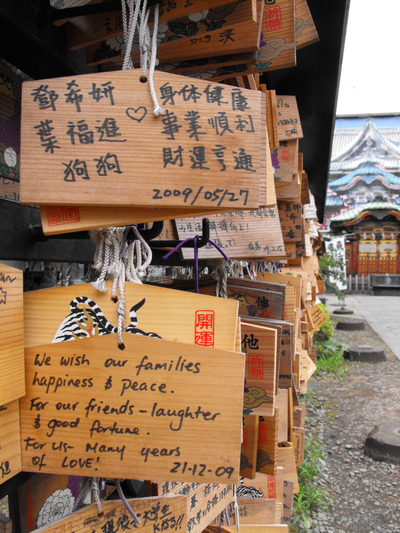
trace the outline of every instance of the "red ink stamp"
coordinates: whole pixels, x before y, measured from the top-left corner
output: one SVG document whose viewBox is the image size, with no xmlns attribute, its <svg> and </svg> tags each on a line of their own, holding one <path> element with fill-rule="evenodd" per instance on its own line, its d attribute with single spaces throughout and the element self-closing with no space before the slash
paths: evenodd
<svg viewBox="0 0 400 533">
<path fill-rule="evenodd" d="M 248 375 L 249 379 L 259 380 L 263 380 L 264 378 L 263 358 L 262 354 L 256 353 L 247 353 L 248 369 Z"/>
<path fill-rule="evenodd" d="M 244 427 L 243 430 L 243 437 L 242 448 L 247 449 L 248 443 L 248 429 Z"/>
<path fill-rule="evenodd" d="M 260 444 L 268 445 L 268 426 L 265 424 L 261 425 L 260 425 L 259 429 L 258 442 Z"/>
<path fill-rule="evenodd" d="M 33 518 L 33 500 L 31 483 L 29 482 L 28 481 L 26 493 L 27 497 L 26 499 L 27 511 L 27 528 L 28 532 L 35 530 L 35 526 Z"/>
<path fill-rule="evenodd" d="M 80 213 L 78 207 L 46 207 L 47 218 L 48 226 L 55 226 L 68 224 L 78 222 L 80 221 Z"/>
<path fill-rule="evenodd" d="M 281 160 L 284 161 L 288 162 L 289 160 L 290 150 L 287 148 L 281 148 L 280 154 L 281 156 Z"/>
<path fill-rule="evenodd" d="M 276 499 L 276 480 L 274 476 L 268 475 L 267 480 L 268 498 L 272 499 Z"/>
<path fill-rule="evenodd" d="M 260 312 L 260 316 L 264 318 L 274 318 L 271 316 L 271 312 L 270 310 L 266 311 L 268 310 L 263 310 Z"/>
<path fill-rule="evenodd" d="M 214 347 L 215 325 L 215 312 L 211 310 L 199 310 L 195 312 L 195 345 L 210 347 Z"/>
<path fill-rule="evenodd" d="M 281 9 L 278 5 L 277 7 L 267 8 L 265 13 L 266 19 L 266 32 L 270 32 L 282 29 L 282 14 Z"/>
</svg>

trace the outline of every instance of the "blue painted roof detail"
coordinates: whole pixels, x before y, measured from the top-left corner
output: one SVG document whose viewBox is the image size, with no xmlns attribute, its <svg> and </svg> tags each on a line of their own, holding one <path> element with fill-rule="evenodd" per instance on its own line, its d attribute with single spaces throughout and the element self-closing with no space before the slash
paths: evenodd
<svg viewBox="0 0 400 533">
<path fill-rule="evenodd" d="M 386 179 L 390 184 L 395 185 L 400 185 L 400 178 L 378 167 L 370 162 L 366 162 L 354 171 L 328 184 L 330 188 L 339 187 L 349 184 L 352 179 L 358 176 L 365 176 L 360 179 L 369 184 L 375 179 L 374 176 L 376 175 L 380 175 Z"/>
<path fill-rule="evenodd" d="M 337 196 L 330 196 L 328 195 L 326 199 L 326 206 L 342 206 L 344 205 L 343 202 L 342 198 L 341 198 Z"/>
</svg>

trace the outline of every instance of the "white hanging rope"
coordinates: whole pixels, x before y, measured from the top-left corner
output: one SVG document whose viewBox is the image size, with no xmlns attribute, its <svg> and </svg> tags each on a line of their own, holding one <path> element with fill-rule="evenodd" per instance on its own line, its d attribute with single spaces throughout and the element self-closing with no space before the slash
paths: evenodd
<svg viewBox="0 0 400 533">
<path fill-rule="evenodd" d="M 106 279 L 113 278 L 112 293 L 111 299 L 117 304 L 118 324 L 118 342 L 119 348 L 123 350 L 125 348 L 122 337 L 125 326 L 125 280 L 141 284 L 139 276 L 145 274 L 146 270 L 150 264 L 152 259 L 152 253 L 148 244 L 140 234 L 135 226 L 130 227 L 114 227 L 105 229 L 101 229 L 96 232 L 91 232 L 91 237 L 97 241 L 93 267 L 100 273 L 98 279 L 90 284 L 94 289 L 103 292 L 107 292 Z M 136 239 L 128 245 L 127 237 L 130 230 L 132 230 Z M 146 254 L 146 260 L 142 265 L 142 252 Z M 117 297 L 117 289 L 119 294 Z"/>
<path fill-rule="evenodd" d="M 154 73 L 157 60 L 156 58 L 157 52 L 157 39 L 159 19 L 159 4 L 157 3 L 154 8 L 154 21 L 152 41 L 151 50 L 151 57 L 149 73 L 149 84 L 151 96 L 154 104 L 154 108 L 153 112 L 155 116 L 163 115 L 164 111 L 159 105 L 154 85 Z"/>
<path fill-rule="evenodd" d="M 136 30 L 138 28 L 139 37 L 140 65 L 142 70 L 141 81 L 145 82 L 149 81 L 149 88 L 154 106 L 153 112 L 156 117 L 164 113 L 158 101 L 154 85 L 154 74 L 155 68 L 158 63 L 157 58 L 157 40 L 159 20 L 159 4 L 154 5 L 154 15 L 153 32 L 151 37 L 148 22 L 151 8 L 147 8 L 147 0 L 143 0 L 143 6 L 139 16 L 141 0 L 122 0 L 122 12 L 124 36 L 124 41 L 126 45 L 125 55 L 122 68 L 123 70 L 132 69 L 133 65 L 131 55 L 132 46 Z M 127 7 L 129 11 L 129 21 L 128 23 Z M 147 70 L 149 70 L 148 81 L 146 74 Z M 140 25 L 137 24 L 140 17 Z"/>
</svg>

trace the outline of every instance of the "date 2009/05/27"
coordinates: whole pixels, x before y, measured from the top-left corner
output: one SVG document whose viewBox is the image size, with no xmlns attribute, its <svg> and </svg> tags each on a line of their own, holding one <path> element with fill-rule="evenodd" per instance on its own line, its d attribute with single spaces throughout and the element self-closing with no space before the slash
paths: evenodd
<svg viewBox="0 0 400 533">
<path fill-rule="evenodd" d="M 204 187 L 202 185 L 197 191 L 193 199 L 190 203 L 190 205 L 194 205 L 199 197 L 212 202 L 219 202 L 215 205 L 220 206 L 225 198 L 230 202 L 236 202 L 244 195 L 243 207 L 247 205 L 249 190 L 240 189 L 238 198 L 235 193 L 225 189 L 225 190 L 217 188 L 213 191 L 209 191 L 207 190 L 203 192 Z M 183 202 L 187 203 L 194 190 L 188 187 L 182 191 L 175 189 L 174 190 L 166 189 L 163 191 L 159 189 L 153 189 L 154 194 L 152 199 L 159 200 L 173 196 L 174 197 L 184 196 Z"/>
<path fill-rule="evenodd" d="M 205 472 L 209 473 L 213 473 L 218 477 L 221 477 L 227 475 L 229 480 L 234 471 L 234 467 L 227 467 L 221 466 L 216 468 L 214 472 L 212 469 L 207 468 L 207 465 L 203 464 L 188 466 L 187 462 L 182 463 L 180 462 L 175 462 L 172 464 L 176 465 L 169 471 L 172 473 L 182 474 L 186 471 L 190 471 L 193 476 L 197 474 L 198 476 L 203 477 Z"/>
</svg>

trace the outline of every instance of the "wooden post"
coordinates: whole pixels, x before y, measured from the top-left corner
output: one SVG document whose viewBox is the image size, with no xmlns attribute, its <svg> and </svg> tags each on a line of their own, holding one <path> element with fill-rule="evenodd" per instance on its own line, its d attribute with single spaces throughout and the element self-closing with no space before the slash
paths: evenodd
<svg viewBox="0 0 400 533">
<path fill-rule="evenodd" d="M 348 277 L 348 287 L 349 293 L 352 293 L 352 277 L 351 273 Z"/>
</svg>

